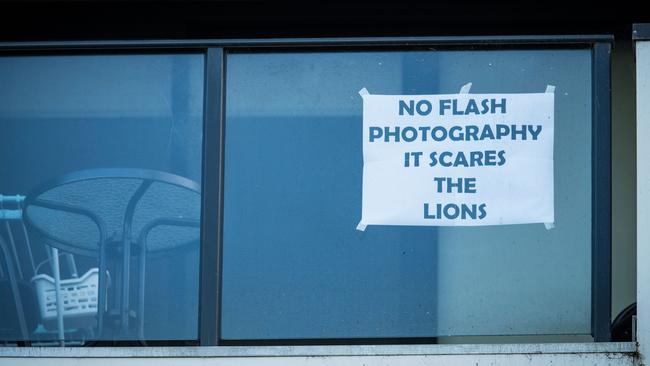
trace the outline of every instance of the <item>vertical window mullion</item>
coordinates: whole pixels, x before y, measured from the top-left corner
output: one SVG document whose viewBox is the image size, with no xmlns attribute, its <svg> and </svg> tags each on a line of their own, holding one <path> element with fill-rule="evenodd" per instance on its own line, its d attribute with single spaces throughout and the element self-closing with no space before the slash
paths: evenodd
<svg viewBox="0 0 650 366">
<path fill-rule="evenodd" d="M 611 98 L 610 56 L 611 48 L 611 43 L 594 43 L 592 60 L 593 86 L 592 169 L 592 315 L 592 333 L 595 341 L 600 342 L 610 341 L 611 297 L 611 186 Z"/>
<path fill-rule="evenodd" d="M 221 228 L 223 172 L 223 125 L 222 120 L 224 95 L 223 91 L 224 63 L 224 48 L 208 48 L 206 52 L 205 73 L 203 163 L 203 173 L 202 190 L 203 194 L 202 209 L 200 293 L 199 336 L 200 344 L 204 346 L 217 345 L 219 330 L 219 304 L 220 292 L 219 279 L 221 256 Z"/>
</svg>

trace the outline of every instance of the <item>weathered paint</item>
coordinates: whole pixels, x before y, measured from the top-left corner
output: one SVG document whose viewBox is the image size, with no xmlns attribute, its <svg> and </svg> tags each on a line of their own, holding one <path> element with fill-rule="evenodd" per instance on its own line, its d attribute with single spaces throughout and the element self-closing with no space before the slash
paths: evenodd
<svg viewBox="0 0 650 366">
<path fill-rule="evenodd" d="M 23 348 L 0 348 L 0 365 L 47 365 L 157 365 L 162 363 L 166 365 L 370 365 L 499 365 L 633 365 L 636 348 L 636 343 L 560 343 L 555 344 L 420 345 L 346 346 L 289 346 L 267 347 L 125 347 L 103 348 L 55 348 L 45 347 Z"/>
<path fill-rule="evenodd" d="M 119 364 L 120 366 L 178 365 L 196 366 L 203 365 L 225 365 L 234 366 L 257 365 L 261 366 L 320 365 L 354 366 L 369 365 L 447 365 L 451 366 L 458 365 L 583 365 L 595 366 L 606 365 L 614 366 L 634 365 L 633 355 L 620 353 L 570 353 L 568 354 L 520 354 L 432 355 L 388 356 L 346 356 L 250 357 L 213 357 L 165 358 L 139 358 L 135 357 L 125 358 L 6 358 L 0 359 L 0 365 L 23 366 L 52 366 L 56 365 L 85 366 L 113 366 Z"/>
</svg>

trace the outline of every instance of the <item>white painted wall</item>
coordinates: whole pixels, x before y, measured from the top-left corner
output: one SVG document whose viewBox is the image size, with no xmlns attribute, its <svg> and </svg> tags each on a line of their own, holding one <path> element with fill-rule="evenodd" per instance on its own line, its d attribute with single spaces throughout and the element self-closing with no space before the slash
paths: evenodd
<svg viewBox="0 0 650 366">
<path fill-rule="evenodd" d="M 637 120 L 637 244 L 637 312 L 638 316 L 637 329 L 637 334 L 642 362 L 647 364 L 650 357 L 650 267 L 648 263 L 650 259 L 650 132 L 650 41 L 636 43 Z"/>
</svg>

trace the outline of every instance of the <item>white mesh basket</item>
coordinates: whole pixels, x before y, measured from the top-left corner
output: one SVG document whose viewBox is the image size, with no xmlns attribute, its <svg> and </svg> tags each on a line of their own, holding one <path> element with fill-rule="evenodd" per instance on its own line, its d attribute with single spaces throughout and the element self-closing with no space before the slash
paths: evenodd
<svg viewBox="0 0 650 366">
<path fill-rule="evenodd" d="M 78 278 L 64 279 L 60 281 L 61 286 L 62 310 L 66 326 L 78 327 L 89 326 L 94 322 L 98 307 L 98 268 L 92 268 L 82 276 Z M 42 323 L 48 328 L 56 325 L 57 311 L 57 302 L 54 278 L 44 274 L 39 274 L 31 279 L 34 284 L 36 289 Z"/>
</svg>

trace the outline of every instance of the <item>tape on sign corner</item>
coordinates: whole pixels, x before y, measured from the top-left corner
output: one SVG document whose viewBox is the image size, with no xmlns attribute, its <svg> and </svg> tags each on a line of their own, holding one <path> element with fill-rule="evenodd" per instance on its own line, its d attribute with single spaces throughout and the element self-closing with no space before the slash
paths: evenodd
<svg viewBox="0 0 650 366">
<path fill-rule="evenodd" d="M 547 85 L 545 92 L 546 93 L 554 93 L 555 89 L 555 86 L 553 85 Z"/>
<path fill-rule="evenodd" d="M 364 87 L 358 92 L 361 97 L 362 95 L 362 97 L 370 94 L 368 90 Z"/>
<path fill-rule="evenodd" d="M 550 223 L 544 223 L 544 225 L 546 229 L 546 230 L 550 230 L 554 228 L 555 227 L 554 222 Z"/>
<path fill-rule="evenodd" d="M 468 82 L 468 83 L 462 86 L 459 92 L 459 94 L 468 94 L 471 88 L 472 84 L 472 82 Z"/>
<path fill-rule="evenodd" d="M 356 228 L 356 230 L 361 231 L 362 231 L 362 232 L 366 230 L 367 226 L 365 223 L 361 222 L 360 221 Z"/>
</svg>

